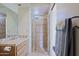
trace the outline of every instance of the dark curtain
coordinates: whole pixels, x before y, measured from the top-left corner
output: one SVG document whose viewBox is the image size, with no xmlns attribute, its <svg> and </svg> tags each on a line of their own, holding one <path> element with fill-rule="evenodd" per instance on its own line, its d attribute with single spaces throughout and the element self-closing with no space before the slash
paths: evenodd
<svg viewBox="0 0 79 59">
<path fill-rule="evenodd" d="M 57 29 L 56 27 L 56 37 L 55 46 L 53 48 L 55 52 L 56 55 L 59 56 L 68 56 L 73 55 L 73 48 L 72 50 L 73 46 L 72 43 L 73 45 L 73 40 L 72 36 L 73 38 L 72 33 L 72 23 L 71 19 L 67 19 L 65 20 L 65 24 L 64 28 L 60 29 Z"/>
</svg>

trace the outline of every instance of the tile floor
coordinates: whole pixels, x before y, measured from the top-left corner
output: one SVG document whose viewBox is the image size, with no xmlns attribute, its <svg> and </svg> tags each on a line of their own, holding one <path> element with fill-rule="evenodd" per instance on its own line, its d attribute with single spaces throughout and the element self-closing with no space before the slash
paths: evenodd
<svg viewBox="0 0 79 59">
<path fill-rule="evenodd" d="M 42 49 L 38 51 L 37 50 L 33 52 L 31 52 L 33 53 L 27 56 L 49 56 L 47 52 L 43 49 Z"/>
</svg>

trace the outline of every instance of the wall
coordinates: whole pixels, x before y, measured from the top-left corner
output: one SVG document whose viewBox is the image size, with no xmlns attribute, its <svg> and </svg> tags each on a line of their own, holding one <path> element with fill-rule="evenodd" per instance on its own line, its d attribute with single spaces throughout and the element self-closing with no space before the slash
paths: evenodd
<svg viewBox="0 0 79 59">
<path fill-rule="evenodd" d="M 28 8 L 24 6 L 25 7 L 18 7 L 18 11 L 19 15 L 18 13 L 19 17 L 18 24 L 19 25 L 18 28 L 18 34 L 23 35 L 27 35 L 28 37 L 29 31 L 29 8 Z"/>
<path fill-rule="evenodd" d="M 1 4 L 0 5 L 0 12 L 6 14 L 6 34 L 9 35 L 17 35 L 17 25 L 18 23 L 17 22 L 18 18 L 17 14 L 12 11 L 8 8 L 4 6 Z"/>
<path fill-rule="evenodd" d="M 31 11 L 30 10 L 32 9 L 28 9 L 30 8 L 25 6 L 27 5 L 23 6 L 18 6 L 18 13 L 19 17 L 18 24 L 18 35 L 20 35 L 27 36 L 27 40 L 29 40 L 28 45 L 29 43 L 29 51 L 28 51 L 30 55 L 31 51 Z"/>
<path fill-rule="evenodd" d="M 79 4 L 77 3 L 58 3 L 56 4 L 57 6 L 57 21 L 65 20 L 65 18 L 68 18 L 74 16 L 78 16 L 79 14 Z"/>
</svg>

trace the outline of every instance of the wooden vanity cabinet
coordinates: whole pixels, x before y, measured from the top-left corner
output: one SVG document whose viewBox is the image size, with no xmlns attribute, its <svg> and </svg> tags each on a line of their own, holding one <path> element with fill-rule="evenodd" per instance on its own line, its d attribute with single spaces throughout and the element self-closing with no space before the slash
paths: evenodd
<svg viewBox="0 0 79 59">
<path fill-rule="evenodd" d="M 1 45 L 0 43 L 0 56 L 15 56 L 16 54 L 16 46 L 14 45 L 12 45 L 6 44 L 7 45 L 3 44 Z M 6 47 L 11 47 L 11 50 L 9 51 L 5 51 L 4 48 Z"/>
</svg>

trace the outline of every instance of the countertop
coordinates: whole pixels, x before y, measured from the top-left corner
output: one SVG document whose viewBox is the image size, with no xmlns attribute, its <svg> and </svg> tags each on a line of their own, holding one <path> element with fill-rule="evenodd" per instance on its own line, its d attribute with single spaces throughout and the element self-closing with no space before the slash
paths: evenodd
<svg viewBox="0 0 79 59">
<path fill-rule="evenodd" d="M 16 46 L 25 41 L 29 39 L 27 38 L 18 38 L 14 39 L 8 40 L 10 39 L 6 40 L 8 39 L 2 39 L 0 40 L 0 44 L 15 44 Z"/>
</svg>

